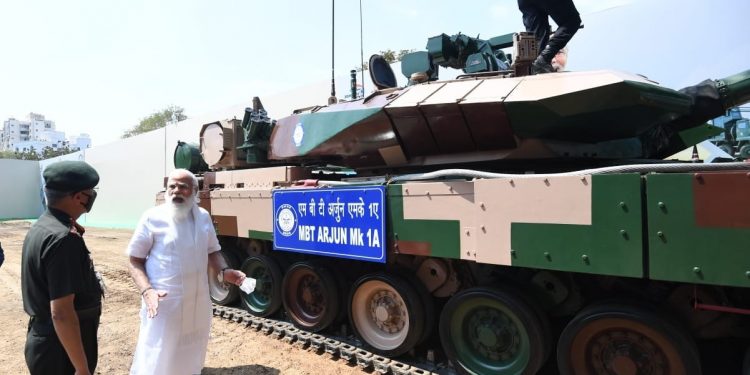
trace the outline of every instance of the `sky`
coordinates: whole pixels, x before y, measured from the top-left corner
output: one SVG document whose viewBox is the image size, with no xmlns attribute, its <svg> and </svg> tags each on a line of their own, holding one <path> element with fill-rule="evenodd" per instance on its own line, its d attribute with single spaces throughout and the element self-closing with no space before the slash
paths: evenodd
<svg viewBox="0 0 750 375">
<path fill-rule="evenodd" d="M 274 94 L 331 78 L 331 0 L 209 0 L 70 0 L 2 0 L 0 8 L 0 119 L 25 119 L 29 112 L 41 113 L 69 136 L 88 132 L 95 147 L 118 140 L 122 133 L 150 114 L 171 105 L 182 106 L 189 118 L 250 101 L 252 97 Z M 585 25 L 570 43 L 569 70 L 616 69 L 645 75 L 669 87 L 678 88 L 709 78 L 716 78 L 750 69 L 750 43 L 746 25 L 750 18 L 750 0 L 685 1 L 681 0 L 574 0 Z M 359 64 L 362 49 L 365 59 L 381 50 L 424 49 L 429 36 L 460 33 L 486 38 L 524 30 L 515 0 L 477 0 L 461 3 L 443 0 L 362 0 L 362 44 L 360 48 L 360 0 L 335 0 L 335 74 L 342 77 Z M 325 92 L 312 104 L 324 104 L 329 92 Z M 277 119 L 288 114 L 269 114 Z"/>
</svg>

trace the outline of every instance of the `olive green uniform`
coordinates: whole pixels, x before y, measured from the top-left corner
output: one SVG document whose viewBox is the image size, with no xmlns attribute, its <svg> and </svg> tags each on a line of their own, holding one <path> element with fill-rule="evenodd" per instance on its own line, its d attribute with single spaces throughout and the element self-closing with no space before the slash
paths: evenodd
<svg viewBox="0 0 750 375">
<path fill-rule="evenodd" d="M 24 354 L 29 369 L 32 375 L 41 374 L 73 374 L 75 370 L 56 333 L 51 318 L 50 301 L 74 294 L 74 305 L 79 319 L 81 336 L 90 371 L 93 373 L 97 363 L 97 333 L 101 311 L 102 289 L 97 278 L 89 252 L 82 238 L 83 228 L 74 222 L 63 212 L 50 207 L 32 226 L 24 241 L 22 257 L 22 290 L 24 310 L 30 315 L 26 344 Z"/>
</svg>

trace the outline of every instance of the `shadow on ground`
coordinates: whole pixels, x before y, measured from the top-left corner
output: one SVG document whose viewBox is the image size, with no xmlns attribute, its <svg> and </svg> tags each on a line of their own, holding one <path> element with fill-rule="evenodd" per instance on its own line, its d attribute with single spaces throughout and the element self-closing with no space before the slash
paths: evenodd
<svg viewBox="0 0 750 375">
<path fill-rule="evenodd" d="M 241 366 L 214 368 L 204 368 L 201 373 L 201 375 L 246 375 L 244 374 L 253 375 L 276 375 L 280 374 L 279 369 L 268 367 L 261 365 L 243 365 Z"/>
</svg>

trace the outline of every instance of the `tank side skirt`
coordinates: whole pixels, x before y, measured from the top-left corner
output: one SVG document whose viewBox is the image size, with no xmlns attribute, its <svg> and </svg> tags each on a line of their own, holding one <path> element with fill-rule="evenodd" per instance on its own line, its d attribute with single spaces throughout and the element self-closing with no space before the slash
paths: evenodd
<svg viewBox="0 0 750 375">
<path fill-rule="evenodd" d="M 390 244 L 401 253 L 412 253 L 437 257 L 459 259 L 460 240 L 460 220 L 430 220 L 406 219 L 404 213 L 405 198 L 403 189 L 403 185 L 389 185 L 387 190 L 388 218 L 387 225 Z"/>
<path fill-rule="evenodd" d="M 513 222 L 511 232 L 513 255 L 513 265 L 526 267 L 617 276 L 636 277 L 644 277 L 643 263 L 644 251 L 642 243 L 641 183 L 639 174 L 622 174 L 618 175 L 599 175 L 591 176 L 591 225 L 575 225 L 554 223 L 550 220 L 546 223 L 533 223 Z M 544 207 L 534 207 L 530 210 L 544 210 Z"/>
<path fill-rule="evenodd" d="M 750 189 L 750 180 L 745 172 L 648 174 L 643 187 L 639 174 L 587 175 L 590 185 L 590 223 L 564 222 L 572 218 L 549 215 L 549 207 L 541 201 L 527 205 L 521 219 L 509 219 L 510 241 L 507 262 L 492 260 L 504 247 L 496 241 L 481 241 L 482 236 L 497 229 L 497 223 L 510 215 L 507 209 L 495 209 L 483 200 L 488 194 L 497 195 L 497 200 L 516 201 L 524 197 L 491 189 L 483 192 L 482 184 L 511 183 L 506 179 L 488 179 L 462 182 L 458 190 L 446 182 L 393 184 L 387 188 L 389 251 L 397 253 L 455 259 L 466 259 L 484 263 L 564 271 L 693 283 L 746 287 L 750 286 L 750 268 L 746 264 L 742 246 L 750 236 L 750 215 L 745 208 L 750 204 L 750 198 L 742 193 Z M 224 212 L 214 212 L 214 222 L 219 227 L 232 226 L 231 221 L 237 220 L 236 233 L 229 229 L 217 231 L 221 235 L 236 236 L 246 233 L 249 238 L 272 240 L 272 232 L 257 228 L 242 227 L 239 216 L 233 217 Z M 216 199 L 233 201 L 224 203 L 222 210 L 251 203 L 255 198 L 242 196 L 241 190 L 236 193 L 213 191 L 211 202 L 212 210 L 219 208 Z M 409 194 L 403 190 L 418 185 L 439 187 L 451 193 L 435 190 Z M 419 201 L 429 203 L 419 210 L 412 212 L 405 206 Z M 546 178 L 548 186 L 559 185 L 562 180 Z M 477 216 L 467 215 L 463 207 L 469 205 Z M 648 221 L 642 212 L 643 190 Z M 555 199 L 571 199 L 567 194 Z M 270 223 L 270 213 L 263 218 Z M 270 202 L 270 195 L 261 200 Z M 648 231 L 647 237 L 643 231 L 644 225 Z"/>
<path fill-rule="evenodd" d="M 748 192 L 750 188 L 750 180 L 745 172 L 654 174 L 647 176 L 647 202 L 649 222 L 649 251 L 650 274 L 653 279 L 670 281 L 743 287 L 750 287 L 750 265 L 747 261 L 747 241 L 750 236 L 750 217 Z"/>
</svg>

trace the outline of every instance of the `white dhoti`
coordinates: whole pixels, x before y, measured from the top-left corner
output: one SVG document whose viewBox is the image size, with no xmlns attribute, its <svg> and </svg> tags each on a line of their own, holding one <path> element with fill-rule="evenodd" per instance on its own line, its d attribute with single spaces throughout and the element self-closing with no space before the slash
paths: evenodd
<svg viewBox="0 0 750 375">
<path fill-rule="evenodd" d="M 140 316 L 141 322 L 139 337 L 130 374 L 143 375 L 147 374 L 178 375 L 200 374 L 205 359 L 210 330 L 212 315 L 207 272 L 209 254 L 220 249 L 210 217 L 205 210 L 195 207 L 187 218 L 178 222 L 173 221 L 168 208 L 164 205 L 149 209 L 138 224 L 128 248 L 129 255 L 147 259 L 145 264 L 146 272 L 152 287 L 157 290 L 163 290 L 168 293 L 159 303 L 157 317 L 148 318 L 146 304 L 142 301 Z"/>
</svg>

